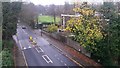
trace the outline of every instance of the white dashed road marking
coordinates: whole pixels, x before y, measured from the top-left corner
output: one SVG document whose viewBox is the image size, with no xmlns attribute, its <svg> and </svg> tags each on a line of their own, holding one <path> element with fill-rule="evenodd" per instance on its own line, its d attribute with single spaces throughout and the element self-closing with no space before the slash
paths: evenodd
<svg viewBox="0 0 120 68">
<path fill-rule="evenodd" d="M 55 57 L 57 56 L 56 54 Z"/>
<path fill-rule="evenodd" d="M 41 52 L 36 48 L 35 48 L 38 53 Z"/>
<path fill-rule="evenodd" d="M 25 46 L 24 49 L 27 49 Z"/>
<path fill-rule="evenodd" d="M 40 52 L 44 52 L 40 47 L 38 48 L 42 51 Z"/>
<path fill-rule="evenodd" d="M 39 52 L 44 52 L 39 46 L 38 48 L 35 48 L 39 54 Z"/>
<path fill-rule="evenodd" d="M 58 58 L 57 58 L 58 60 L 60 59 Z"/>
<path fill-rule="evenodd" d="M 61 62 L 63 62 L 62 59 Z"/>
<path fill-rule="evenodd" d="M 30 46 L 27 48 L 32 48 Z"/>
<path fill-rule="evenodd" d="M 28 35 L 28 33 L 26 32 L 24 32 L 26 31 L 22 29 L 24 33 Z"/>
<path fill-rule="evenodd" d="M 66 66 L 68 65 L 64 63 L 65 67 Z"/>
<path fill-rule="evenodd" d="M 48 63 L 53 63 L 51 59 L 46 55 L 44 55 L 42 56 L 44 60 Z"/>
</svg>

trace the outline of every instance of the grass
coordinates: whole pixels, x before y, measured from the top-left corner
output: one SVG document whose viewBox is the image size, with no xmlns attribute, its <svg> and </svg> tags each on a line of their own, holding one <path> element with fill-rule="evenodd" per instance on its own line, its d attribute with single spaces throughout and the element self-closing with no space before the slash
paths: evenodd
<svg viewBox="0 0 120 68">
<path fill-rule="evenodd" d="M 43 15 L 45 16 L 39 16 L 38 19 L 39 22 L 45 23 L 49 22 L 50 23 L 54 22 L 54 17 L 53 16 L 49 16 Z M 56 23 L 60 22 L 60 17 L 56 17 Z"/>
</svg>

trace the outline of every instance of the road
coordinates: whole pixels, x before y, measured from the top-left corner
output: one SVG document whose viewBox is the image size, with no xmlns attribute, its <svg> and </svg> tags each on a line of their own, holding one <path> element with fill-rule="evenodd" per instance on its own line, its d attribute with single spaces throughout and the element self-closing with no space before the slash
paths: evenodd
<svg viewBox="0 0 120 68">
<path fill-rule="evenodd" d="M 22 24 L 18 24 L 17 29 L 17 37 L 19 44 L 18 46 L 20 49 L 24 54 L 24 59 L 25 57 L 26 64 L 28 67 L 31 66 L 56 66 L 54 67 L 58 66 L 62 66 L 62 68 L 70 68 L 74 66 L 74 68 L 79 68 L 79 66 L 68 58 L 62 54 L 62 52 L 58 50 L 58 49 L 51 45 L 50 45 L 48 41 L 47 41 L 42 37 L 35 34 L 30 28 L 26 26 L 27 27 L 26 29 L 22 29 L 23 24 L 22 26 Z M 37 43 L 37 45 L 33 45 L 29 40 L 29 36 L 32 36 L 34 41 L 38 42 Z"/>
</svg>

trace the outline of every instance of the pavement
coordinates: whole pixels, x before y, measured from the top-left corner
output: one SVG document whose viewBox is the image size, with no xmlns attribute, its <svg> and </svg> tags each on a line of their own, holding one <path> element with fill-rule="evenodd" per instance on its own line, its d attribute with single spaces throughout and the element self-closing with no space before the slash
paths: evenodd
<svg viewBox="0 0 120 68">
<path fill-rule="evenodd" d="M 15 68 L 17 68 L 17 66 L 25 66 L 24 58 L 23 57 L 22 53 L 18 48 L 17 46 L 14 46 L 14 61 L 15 65 L 14 63 Z"/>
<path fill-rule="evenodd" d="M 18 47 L 21 51 L 23 55 L 27 68 L 30 68 L 32 66 L 52 66 L 56 67 L 58 66 L 62 66 L 62 68 L 72 68 L 70 67 L 77 68 L 81 68 L 82 66 L 83 65 L 79 65 L 63 54 L 63 52 L 62 52 L 58 49 L 55 47 L 51 45 L 50 41 L 48 41 L 44 38 L 46 37 L 42 37 L 38 35 L 35 33 L 33 32 L 35 31 L 26 26 L 27 27 L 26 29 L 22 29 L 23 24 L 21 24 L 19 23 L 17 27 L 16 42 Z M 32 42 L 29 41 L 29 36 L 32 36 L 34 41 L 38 42 L 37 43 L 37 45 L 33 45 Z"/>
</svg>

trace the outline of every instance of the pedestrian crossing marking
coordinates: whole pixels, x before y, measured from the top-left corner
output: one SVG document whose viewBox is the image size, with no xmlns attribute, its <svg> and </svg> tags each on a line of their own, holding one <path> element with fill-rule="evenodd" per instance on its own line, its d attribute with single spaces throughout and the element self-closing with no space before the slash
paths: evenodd
<svg viewBox="0 0 120 68">
<path fill-rule="evenodd" d="M 31 46 L 27 47 L 23 47 L 24 50 L 32 48 Z"/>
<path fill-rule="evenodd" d="M 30 46 L 27 48 L 32 48 Z"/>
<path fill-rule="evenodd" d="M 26 48 L 27 47 L 24 47 L 24 51 Z"/>
</svg>

